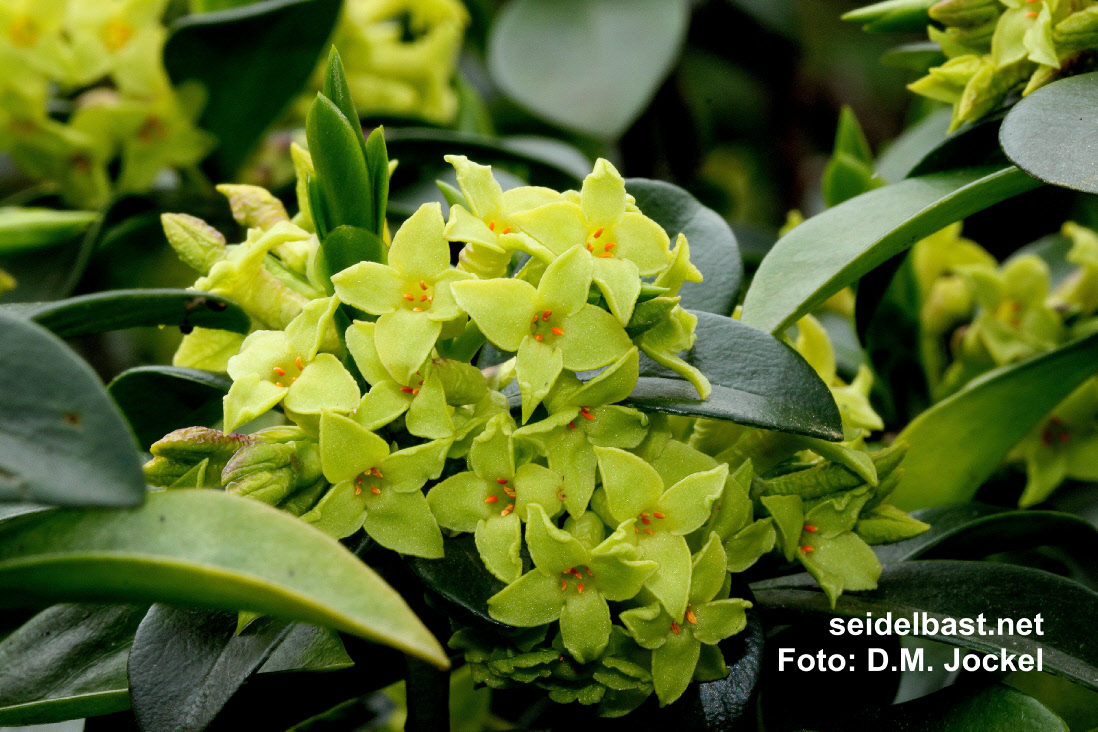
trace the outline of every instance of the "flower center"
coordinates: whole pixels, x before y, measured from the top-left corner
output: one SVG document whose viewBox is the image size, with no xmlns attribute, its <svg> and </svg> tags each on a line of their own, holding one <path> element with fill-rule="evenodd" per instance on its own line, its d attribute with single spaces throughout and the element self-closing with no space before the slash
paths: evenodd
<svg viewBox="0 0 1098 732">
<path fill-rule="evenodd" d="M 582 565 L 579 567 L 570 568 L 562 573 L 561 586 L 561 590 L 566 590 L 572 585 L 578 594 L 582 594 L 585 590 L 588 583 L 594 576 L 589 567 Z M 576 580 L 573 586 L 571 583 L 574 578 Z"/>
<path fill-rule="evenodd" d="M 554 317 L 553 310 L 545 310 L 539 314 L 535 314 L 531 322 L 531 335 L 536 341 L 551 344 L 558 338 L 564 334 L 563 324 L 559 317 Z"/>
<path fill-rule="evenodd" d="M 104 44 L 110 51 L 115 52 L 119 51 L 127 44 L 134 34 L 134 30 L 132 26 L 119 18 L 113 18 L 103 26 L 101 33 Z"/>
<path fill-rule="evenodd" d="M 364 489 L 368 490 L 371 495 L 376 496 L 381 496 L 383 475 L 377 467 L 373 467 L 357 475 L 355 479 L 355 495 L 361 495 Z"/>
<path fill-rule="evenodd" d="M 651 527 L 653 524 L 653 519 L 657 520 L 661 520 L 665 518 L 665 514 L 658 511 L 642 511 L 638 516 L 638 520 L 643 526 L 643 528 L 634 526 L 634 533 L 644 533 L 649 535 L 653 535 L 654 531 Z"/>
<path fill-rule="evenodd" d="M 287 358 L 273 368 L 273 375 L 271 379 L 276 386 L 286 388 L 291 384 L 296 381 L 307 365 L 300 355 L 292 359 Z"/>
<path fill-rule="evenodd" d="M 421 279 L 417 281 L 409 281 L 405 283 L 405 290 L 402 295 L 405 304 L 405 308 L 414 312 L 423 312 L 430 309 L 433 301 L 433 296 L 434 286 L 425 280 Z"/>
<path fill-rule="evenodd" d="M 1065 444 L 1070 441 L 1071 436 L 1063 420 L 1058 417 L 1052 417 L 1042 431 L 1041 435 L 1042 443 L 1047 447 L 1055 443 Z"/>
<path fill-rule="evenodd" d="M 1023 307 L 1022 303 L 1016 300 L 1004 300 L 998 307 L 995 314 L 997 319 L 1007 323 L 1012 327 L 1017 328 L 1020 326 Z"/>
<path fill-rule="evenodd" d="M 495 507 L 502 507 L 500 511 L 500 516 L 505 517 L 511 514 L 515 509 L 515 500 L 517 493 L 510 480 L 505 478 L 497 478 L 494 482 L 491 492 L 485 499 L 485 504 L 490 504 Z"/>
<path fill-rule="evenodd" d="M 163 140 L 167 135 L 167 129 L 161 119 L 155 116 L 148 116 L 144 122 L 138 132 L 138 137 L 141 142 L 148 143 Z"/>
<path fill-rule="evenodd" d="M 604 228 L 599 226 L 591 235 L 588 239 L 586 245 L 587 250 L 595 256 L 599 258 L 612 258 L 616 252 L 616 243 L 603 238 Z"/>
<path fill-rule="evenodd" d="M 13 19 L 9 25 L 9 34 L 14 45 L 24 47 L 29 47 L 33 46 L 38 42 L 40 35 L 40 31 L 38 26 L 34 19 L 27 15 L 21 15 Z"/>
</svg>

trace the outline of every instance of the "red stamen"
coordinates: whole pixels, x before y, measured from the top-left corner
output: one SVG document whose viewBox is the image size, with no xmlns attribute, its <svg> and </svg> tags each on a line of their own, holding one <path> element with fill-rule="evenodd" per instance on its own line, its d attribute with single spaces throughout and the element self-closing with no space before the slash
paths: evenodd
<svg viewBox="0 0 1098 732">
<path fill-rule="evenodd" d="M 576 429 L 575 423 L 574 421 L 570 421 L 569 424 L 569 428 L 573 430 Z"/>
<path fill-rule="evenodd" d="M 806 524 L 802 527 L 804 531 L 810 533 L 815 533 L 818 531 L 818 527 L 811 525 Z"/>
<path fill-rule="evenodd" d="M 805 545 L 800 548 L 801 553 L 807 554 L 812 553 L 815 548 L 810 545 Z"/>
<path fill-rule="evenodd" d="M 583 583 L 581 582 L 577 584 L 577 590 L 578 594 L 583 592 L 585 587 Z"/>
<path fill-rule="evenodd" d="M 411 387 L 406 386 L 402 386 L 400 389 L 402 393 L 413 394 L 415 390 Z"/>
<path fill-rule="evenodd" d="M 561 581 L 561 590 L 566 590 L 568 585 L 567 580 L 563 579 Z"/>
<path fill-rule="evenodd" d="M 593 577 L 593 573 L 591 571 L 589 567 L 585 567 L 585 570 L 588 577 Z"/>
<path fill-rule="evenodd" d="M 502 478 L 497 478 L 496 482 L 501 485 L 505 485 L 509 482 L 508 479 Z"/>
<path fill-rule="evenodd" d="M 566 571 L 578 579 L 582 579 L 582 574 L 574 567 Z"/>
<path fill-rule="evenodd" d="M 646 525 L 650 525 L 652 523 L 651 519 L 646 516 L 642 515 L 641 518 L 641 522 Z"/>
<path fill-rule="evenodd" d="M 587 407 L 581 407 L 580 413 L 585 419 L 592 420 L 596 419 L 590 412 Z"/>
<path fill-rule="evenodd" d="M 681 629 L 677 622 L 673 621 L 671 623 L 671 629 L 673 633 L 677 635 L 681 633 Z"/>
</svg>

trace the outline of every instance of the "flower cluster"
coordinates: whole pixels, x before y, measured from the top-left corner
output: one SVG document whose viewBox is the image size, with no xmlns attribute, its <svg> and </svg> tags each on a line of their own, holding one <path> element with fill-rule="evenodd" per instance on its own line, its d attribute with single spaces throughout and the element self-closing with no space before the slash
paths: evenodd
<svg viewBox="0 0 1098 732">
<path fill-rule="evenodd" d="M 874 588 L 881 567 L 867 544 L 904 539 L 927 528 L 883 502 L 898 479 L 902 444 L 871 455 L 864 439 L 883 425 L 868 404 L 869 371 L 848 385 L 839 379 L 827 334 L 811 317 L 801 321 L 794 344 L 830 385 L 843 414 L 845 442 L 835 443 L 709 420 L 642 412 L 626 404 L 646 358 L 674 370 L 706 399 L 712 389 L 706 377 L 680 356 L 694 344 L 696 317 L 679 305 L 678 288 L 701 279 L 682 234 L 672 246 L 667 231 L 639 210 L 615 167 L 600 159 L 578 192 L 522 187 L 504 192 L 488 167 L 451 155 L 462 195 L 444 220 L 439 204 L 424 204 L 398 228 L 380 261 L 362 261 L 323 279 L 306 186 L 298 190 L 303 211 L 291 220 L 281 203 L 259 187 L 223 186 L 234 214 L 249 230 L 244 242 L 232 246 L 202 221 L 181 215 L 164 216 L 165 230 L 181 258 L 203 274 L 195 288 L 231 297 L 251 315 L 255 328 L 246 338 L 197 329 L 188 335 L 175 359 L 178 365 L 227 371 L 233 382 L 224 400 L 224 431 L 199 426 L 174 432 L 154 445 L 146 473 L 151 484 L 167 487 L 218 487 L 281 507 L 340 540 L 362 530 L 384 549 L 426 559 L 442 559 L 455 536 L 470 534 L 486 577 L 500 590 L 482 601 L 491 618 L 515 629 L 510 635 L 473 627 L 458 631 L 451 644 L 466 653 L 478 681 L 495 687 L 535 682 L 557 700 L 599 704 L 603 715 L 625 714 L 654 692 L 664 705 L 678 698 L 692 680 L 714 680 L 728 673 L 718 644 L 745 628 L 750 602 L 732 596 L 733 578 L 770 552 L 805 566 L 834 602 L 842 591 Z M 314 174 L 309 154 L 295 147 L 294 156 L 303 180 Z M 284 424 L 256 429 L 275 409 Z M 451 243 L 461 248 L 451 267 Z"/>
<path fill-rule="evenodd" d="M 448 124 L 458 112 L 458 98 L 452 82 L 466 27 L 469 22 L 468 12 L 460 0 L 345 0 L 332 40 L 343 61 L 348 85 L 357 104 L 359 116 L 382 115 L 417 118 L 436 124 Z M 308 94 L 301 97 L 295 109 L 303 120 L 314 95 Z M 317 67 L 313 87 L 319 90 L 326 66 L 322 63 Z"/>
<path fill-rule="evenodd" d="M 1098 47 L 1098 3 L 1093 0 L 941 0 L 929 7 L 929 40 L 939 45 L 947 61 L 929 69 L 926 75 L 909 86 L 915 93 L 953 105 L 952 129 L 965 122 L 978 120 L 996 109 L 1012 94 L 1026 94 L 1059 78 L 1092 69 Z M 868 20 L 871 7 L 851 14 L 851 19 Z"/>
<path fill-rule="evenodd" d="M 1063 227 L 1064 243 L 1069 246 L 1064 269 L 1054 280 L 1049 264 L 1036 253 L 1018 253 L 1001 265 L 976 243 L 960 238 L 960 223 L 916 245 L 913 262 L 922 300 L 920 319 L 922 334 L 921 350 L 933 398 L 944 399 L 975 378 L 995 368 L 1017 363 L 1054 349 L 1098 329 L 1098 233 L 1069 221 Z M 1043 501 L 1067 478 L 1098 481 L 1098 379 L 1091 378 L 1074 391 L 1013 450 L 1009 460 L 1024 462 L 1028 479 L 1020 504 L 1027 507 Z"/>
<path fill-rule="evenodd" d="M 0 129 L 0 150 L 8 151 L 27 175 L 52 183 L 70 203 L 89 208 L 99 206 L 112 191 L 108 165 L 120 155 L 121 166 L 116 185 L 119 192 L 146 191 L 163 168 L 192 166 L 213 148 L 214 139 L 194 125 L 204 103 L 204 92 L 193 84 L 173 88 L 160 58 L 167 33 L 161 22 L 168 0 L 0 0 Z"/>
</svg>

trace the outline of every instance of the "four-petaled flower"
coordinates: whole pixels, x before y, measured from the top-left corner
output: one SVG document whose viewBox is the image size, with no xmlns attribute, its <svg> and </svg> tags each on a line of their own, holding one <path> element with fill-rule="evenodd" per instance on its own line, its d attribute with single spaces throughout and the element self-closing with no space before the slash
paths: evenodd
<svg viewBox="0 0 1098 732">
<path fill-rule="evenodd" d="M 512 219 L 524 233 L 550 251 L 553 256 L 559 256 L 577 244 L 581 245 L 593 263 L 593 281 L 601 291 L 611 311 L 622 325 L 628 324 L 640 291 L 641 277 L 658 274 L 668 266 L 670 260 L 668 235 L 661 226 L 632 207 L 622 176 L 608 161 L 599 158 L 592 173 L 584 180 L 577 202 L 567 200 L 549 203 L 530 210 L 513 214 Z"/>
<path fill-rule="evenodd" d="M 523 573 L 520 556 L 521 522 L 527 520 L 530 504 L 539 504 L 550 517 L 560 513 L 562 484 L 560 476 L 554 471 L 535 463 L 527 463 L 517 467 L 512 442 L 513 421 L 509 414 L 501 414 L 492 418 L 470 449 L 468 460 L 470 471 L 457 474 L 433 487 L 426 498 L 439 525 L 452 530 L 475 533 L 476 546 L 485 565 L 492 573 L 504 582 L 514 582 Z"/>
<path fill-rule="evenodd" d="M 525 423 L 552 387 L 564 367 L 572 371 L 585 371 L 607 366 L 625 354 L 633 346 L 621 325 L 606 311 L 587 303 L 592 268 L 591 261 L 582 248 L 577 245 L 557 258 L 545 271 L 537 288 L 524 281 L 516 279 L 470 280 L 454 283 L 452 289 L 456 301 L 492 343 L 504 351 L 517 351 L 517 379 L 522 392 L 522 418 Z"/>
<path fill-rule="evenodd" d="M 224 400 L 225 430 L 231 431 L 282 403 L 288 414 L 316 417 L 323 409 L 349 413 L 358 405 L 360 394 L 354 379 L 334 355 L 318 351 L 330 328 L 336 300 L 327 298 L 311 301 L 284 331 L 255 331 L 245 339 L 240 353 L 228 360 L 228 374 L 234 381 Z"/>
<path fill-rule="evenodd" d="M 317 506 L 301 517 L 334 538 L 345 538 L 361 528 L 379 544 L 400 553 L 430 558 L 441 558 L 443 554 L 442 536 L 421 489 L 430 480 L 437 479 L 441 473 L 451 440 L 436 440 L 393 452 L 382 438 L 348 418 L 331 412 L 323 412 L 320 423 L 320 444 L 322 469 L 325 478 L 334 484 Z"/>
<path fill-rule="evenodd" d="M 633 598 L 659 566 L 653 561 L 639 559 L 631 538 L 633 521 L 625 522 L 609 537 L 591 549 L 572 533 L 555 527 L 539 504 L 530 504 L 525 538 L 535 567 L 488 600 L 489 612 L 493 618 L 516 627 L 535 627 L 559 620 L 564 646 L 579 663 L 592 662 L 608 645 L 611 629 L 611 618 L 607 601 L 623 601 Z"/>
<path fill-rule="evenodd" d="M 652 651 L 652 679 L 661 706 L 671 703 L 680 697 L 694 677 L 696 668 L 714 666 L 724 669 L 724 661 L 716 644 L 746 628 L 746 609 L 753 607 L 750 602 L 736 598 L 729 598 L 726 584 L 726 556 L 719 537 L 711 532 L 708 542 L 693 558 L 690 570 L 689 601 L 682 615 L 673 617 L 657 602 L 624 611 L 619 616 L 629 632 L 640 646 Z M 711 657 L 710 663 L 698 664 L 702 653 Z"/>
<path fill-rule="evenodd" d="M 531 442 L 548 460 L 549 467 L 563 477 L 565 491 L 564 504 L 572 516 L 581 516 L 586 510 L 596 484 L 596 467 L 595 446 L 626 448 L 636 448 L 647 435 L 648 417 L 637 410 L 615 405 L 631 393 L 638 379 L 639 359 L 637 348 L 632 348 L 614 363 L 585 384 L 568 372 L 560 376 L 556 386 L 545 401 L 550 417 L 526 426 L 516 432 L 515 438 Z"/>
<path fill-rule="evenodd" d="M 682 617 L 688 602 L 691 554 L 684 536 L 699 528 L 709 519 L 711 506 L 722 494 L 728 474 L 728 464 L 722 463 L 710 470 L 689 474 L 665 490 L 664 482 L 655 468 L 637 455 L 615 448 L 595 447 L 610 516 L 615 522 L 634 521 L 634 535 L 641 557 L 657 561 L 659 569 L 647 579 L 645 585 L 672 617 Z"/>
<path fill-rule="evenodd" d="M 388 265 L 372 262 L 360 262 L 334 275 L 332 279 L 338 300 L 378 317 L 374 335 L 378 356 L 395 380 L 406 384 L 429 356 L 447 323 L 458 322 L 462 315 L 451 293 L 451 283 L 472 276 L 450 267 L 449 245 L 443 236 L 444 226 L 439 203 L 423 204 L 399 229 L 388 252 Z"/>
</svg>

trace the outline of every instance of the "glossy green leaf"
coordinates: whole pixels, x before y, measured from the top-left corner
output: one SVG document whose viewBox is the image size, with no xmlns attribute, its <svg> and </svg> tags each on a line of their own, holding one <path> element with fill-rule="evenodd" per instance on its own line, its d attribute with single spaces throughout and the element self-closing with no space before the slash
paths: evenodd
<svg viewBox="0 0 1098 732">
<path fill-rule="evenodd" d="M 291 631 L 293 624 L 283 619 L 265 617 L 254 621 L 238 635 L 236 614 L 172 608 L 155 604 L 137 629 L 129 659 L 128 670 L 132 710 L 143 731 L 200 732 L 208 726 L 238 689 L 263 665 Z"/>
<path fill-rule="evenodd" d="M 906 178 L 914 167 L 946 138 L 951 119 L 951 110 L 943 109 L 929 115 L 915 124 L 910 126 L 886 147 L 878 157 L 876 166 L 878 174 L 888 183 L 894 183 Z"/>
<path fill-rule="evenodd" d="M 348 120 L 334 103 L 322 94 L 318 94 L 309 112 L 306 122 L 306 131 L 309 147 L 316 173 L 315 181 L 320 194 L 320 203 L 328 231 L 343 225 L 349 225 L 370 231 L 374 230 L 377 220 L 364 151 L 364 145 L 360 143 L 361 131 L 358 120 Z"/>
<path fill-rule="evenodd" d="M 1066 548 L 1085 562 L 1089 562 L 1098 539 L 1098 527 L 1075 515 L 1056 511 L 1010 510 L 978 503 L 965 503 L 914 511 L 913 517 L 930 525 L 930 529 L 915 538 L 893 544 L 873 547 L 882 563 L 919 559 L 979 559 L 998 552 L 1014 551 L 1048 545 Z"/>
<path fill-rule="evenodd" d="M 352 124 L 352 128 L 357 129 L 357 135 L 364 160 L 367 156 L 365 139 L 362 135 L 362 131 L 356 106 L 347 81 L 343 64 L 336 46 L 332 45 L 329 49 L 327 62 L 322 85 L 321 93 L 333 102 L 347 120 Z"/>
<path fill-rule="evenodd" d="M 335 228 L 324 237 L 321 247 L 321 268 L 326 279 L 348 267 L 363 261 L 386 262 L 386 249 L 383 241 L 371 231 L 356 226 L 342 225 Z"/>
<path fill-rule="evenodd" d="M 81 234 L 97 220 L 99 213 L 92 211 L 62 211 L 45 208 L 32 208 L 0 207 L 0 255 L 33 250 L 66 242 Z"/>
<path fill-rule="evenodd" d="M 1048 183 L 1090 193 L 1098 193 L 1098 132 L 1093 123 L 1098 107 L 1098 71 L 1061 80 L 1036 90 L 1016 104 L 1003 121 L 999 137 L 1004 153 L 1017 165 L 1031 175 Z"/>
<path fill-rule="evenodd" d="M 221 296 L 180 289 L 129 289 L 100 292 L 51 302 L 14 304 L 0 307 L 0 311 L 30 319 L 61 337 L 67 338 L 134 327 L 166 325 L 179 326 L 185 329 L 196 327 L 246 333 L 250 330 L 250 318 L 238 305 Z"/>
<path fill-rule="evenodd" d="M 376 219 L 373 231 L 379 238 L 384 236 L 387 203 L 389 195 L 389 182 L 390 178 L 389 161 L 383 127 L 378 127 L 373 130 L 366 140 L 364 149 L 373 198 L 373 207 Z M 382 258 L 376 261 L 385 261 L 383 248 Z"/>
<path fill-rule="evenodd" d="M 928 235 L 960 219 L 1041 184 L 1013 166 L 1000 169 L 968 169 L 913 178 L 870 191 L 805 221 L 779 240 L 764 259 L 746 295 L 742 317 L 745 323 L 778 334 L 844 287 Z"/>
<path fill-rule="evenodd" d="M 941 560 L 904 562 L 885 566 L 875 591 L 843 594 L 832 611 L 827 598 L 807 573 L 752 584 L 759 606 L 774 611 L 865 618 L 868 612 L 876 618 L 891 612 L 894 619 L 925 612 L 940 621 L 945 617 L 975 619 L 982 614 L 989 630 L 998 633 L 998 618 L 1020 619 L 1042 617 L 1042 635 L 1005 634 L 1011 628 L 1004 625 L 1004 635 L 924 633 L 928 638 L 964 648 L 998 654 L 1001 648 L 1012 654 L 1035 654 L 1042 649 L 1043 669 L 1092 689 L 1098 688 L 1098 638 L 1080 618 L 1093 617 L 1098 611 L 1098 593 L 1063 577 L 1040 570 L 998 563 Z"/>
<path fill-rule="evenodd" d="M 680 305 L 687 309 L 729 315 L 736 303 L 743 274 L 743 265 L 734 234 L 724 219 L 714 211 L 700 204 L 692 195 L 677 186 L 660 181 L 636 178 L 626 179 L 626 191 L 635 197 L 637 205 L 645 215 L 653 219 L 663 227 L 673 243 L 680 232 L 686 236 L 690 249 L 690 260 L 703 275 L 703 283 L 685 282 L 680 292 Z"/>
<path fill-rule="evenodd" d="M 943 65 L 948 59 L 938 43 L 929 41 L 903 44 L 892 48 L 882 54 L 881 61 L 883 65 L 890 66 L 916 72 L 921 75 L 926 74 L 930 68 Z"/>
<path fill-rule="evenodd" d="M 342 4 L 339 0 L 262 0 L 243 7 L 217 12 L 184 16 L 174 23 L 163 53 L 165 66 L 176 85 L 192 78 L 201 83 L 209 95 L 200 122 L 201 127 L 217 136 L 220 142 L 212 157 L 220 174 L 217 179 L 230 180 L 255 148 L 261 137 L 282 114 L 289 103 L 301 91 L 314 70 L 334 26 Z"/>
<path fill-rule="evenodd" d="M 686 33 L 689 5 L 681 0 L 559 0 L 549 3 L 538 0 L 516 0 L 505 6 L 493 23 L 488 43 L 488 66 L 493 78 L 506 94 L 541 117 L 578 132 L 605 139 L 617 139 L 649 103 L 677 57 Z"/>
<path fill-rule="evenodd" d="M 642 357 L 641 378 L 626 404 L 644 410 L 728 420 L 747 425 L 835 440 L 841 439 L 842 433 L 840 416 L 829 389 L 803 358 L 789 347 L 772 336 L 733 319 L 709 313 L 695 313 L 698 317 L 696 345 L 681 358 L 702 371 L 713 384 L 713 393 L 707 401 L 699 401 L 692 386 L 672 372 Z"/>
<path fill-rule="evenodd" d="M 975 122 L 966 123 L 959 129 L 952 133 L 946 135 L 919 160 L 908 173 L 908 178 L 963 168 L 990 166 L 1002 167 L 1010 162 L 1003 153 L 998 140 L 1000 128 L 1005 112 L 997 111 Z"/>
<path fill-rule="evenodd" d="M 916 732 L 935 732 L 947 730 L 951 732 L 1068 732 L 1068 727 L 1059 717 L 1035 699 L 1015 689 L 1000 684 L 984 688 L 958 685 L 899 705 L 884 707 L 845 722 L 844 729 L 848 732 L 875 732 L 888 729 Z"/>
<path fill-rule="evenodd" d="M 147 366 L 130 369 L 118 375 L 107 387 L 108 392 L 115 401 L 128 421 L 142 449 L 147 451 L 152 444 L 170 432 L 189 426 L 212 426 L 223 417 L 222 399 L 232 384 L 226 376 L 196 369 L 165 366 Z"/>
<path fill-rule="evenodd" d="M 0 386 L 0 500 L 30 501 L 48 504 L 124 506 L 140 505 L 146 495 L 140 457 L 132 435 L 117 407 L 109 398 L 93 370 L 55 336 L 39 326 L 0 312 L 0 371 L 6 375 Z"/>
<path fill-rule="evenodd" d="M 824 202 L 827 207 L 832 207 L 874 188 L 879 187 L 883 182 L 876 175 L 873 167 L 874 159 L 866 137 L 852 109 L 844 105 L 840 113 L 832 155 L 824 171 L 821 186 Z"/>
<path fill-rule="evenodd" d="M 575 148 L 552 138 L 522 137 L 493 137 L 471 133 L 429 128 L 389 128 L 385 133 L 389 157 L 402 161 L 395 175 L 399 176 L 403 168 L 415 169 L 430 164 L 438 165 L 445 155 L 460 153 L 481 164 L 522 172 L 529 183 L 558 189 L 579 188 L 585 176 L 591 172 L 591 163 Z"/>
<path fill-rule="evenodd" d="M 136 510 L 58 510 L 22 516 L 0 525 L 0 605 L 58 601 L 160 602 L 230 610 L 243 609 L 337 629 L 392 646 L 445 667 L 448 663 L 444 650 L 391 587 L 339 543 L 292 516 L 261 503 L 212 490 L 177 490 L 150 494 L 144 506 Z"/>
<path fill-rule="evenodd" d="M 905 440 L 910 446 L 904 465 L 904 474 L 890 500 L 907 511 L 969 500 L 1007 454 L 1029 431 L 1080 384 L 1098 370 L 1098 334 L 1093 334 L 1019 364 L 999 368 L 972 381 L 961 390 L 922 413 L 905 428 L 897 439 Z"/>
<path fill-rule="evenodd" d="M 128 709 L 127 659 L 136 629 L 147 609 L 143 606 L 56 605 L 41 612 L 0 643 L 0 725 L 40 724 L 94 716 Z"/>
<path fill-rule="evenodd" d="M 885 0 L 847 12 L 842 16 L 843 20 L 862 24 L 865 31 L 880 33 L 923 33 L 929 21 L 928 9 L 938 0 Z"/>
<path fill-rule="evenodd" d="M 349 668 L 354 665 L 338 633 L 329 629 L 297 623 L 292 626 L 288 635 L 279 643 L 265 663 L 260 667 L 258 673 L 263 674 L 282 674 L 301 671 L 312 672 L 319 671 L 332 672 Z"/>
<path fill-rule="evenodd" d="M 487 570 L 481 559 L 472 534 L 464 534 L 454 538 L 444 537 L 444 558 L 435 560 L 421 558 L 409 555 L 403 557 L 411 571 L 433 595 L 441 599 L 449 612 L 459 621 L 479 624 L 483 623 L 499 628 L 509 628 L 490 617 L 488 610 L 487 600 L 506 586 Z"/>
</svg>

